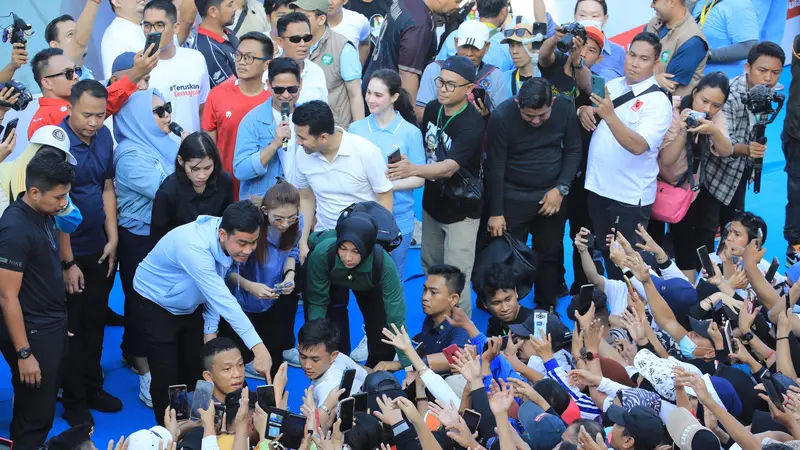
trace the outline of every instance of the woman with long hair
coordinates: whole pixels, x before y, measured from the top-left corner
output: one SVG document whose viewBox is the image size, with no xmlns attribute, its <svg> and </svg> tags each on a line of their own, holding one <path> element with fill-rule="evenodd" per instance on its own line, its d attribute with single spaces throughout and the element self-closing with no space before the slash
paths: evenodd
<svg viewBox="0 0 800 450">
<path fill-rule="evenodd" d="M 299 244 L 303 223 L 300 211 L 300 197 L 298 189 L 280 178 L 278 183 L 272 186 L 261 199 L 254 198 L 266 218 L 266 226 L 261 228 L 256 251 L 245 263 L 232 267 L 227 279 L 231 291 L 253 324 L 273 358 L 272 376 L 283 362 L 282 352 L 292 347 L 294 343 L 293 320 L 297 307 L 296 273 L 299 257 Z M 220 334 L 235 340 L 247 362 L 252 361 L 253 355 L 238 335 L 223 319 L 220 324 Z M 247 376 L 262 379 L 249 362 L 246 367 Z"/>
<path fill-rule="evenodd" d="M 350 125 L 349 132 L 364 137 L 380 148 L 385 158 L 394 157 L 395 152 L 399 151 L 401 157 L 409 160 L 413 164 L 425 164 L 425 156 L 421 132 L 417 126 L 412 104 L 408 92 L 402 88 L 399 73 L 389 69 L 381 69 L 372 74 L 368 84 L 365 99 L 371 115 Z M 393 182 L 394 198 L 393 214 L 403 236 L 402 243 L 391 254 L 402 282 L 404 278 L 405 263 L 414 229 L 414 203 L 413 190 L 424 185 L 424 179 L 417 177 L 410 177 Z"/>
<path fill-rule="evenodd" d="M 221 217 L 224 211 L 233 201 L 233 183 L 231 175 L 223 171 L 219 151 L 210 136 L 204 132 L 194 132 L 183 139 L 178 151 L 174 172 L 165 179 L 155 196 L 151 221 L 151 235 L 156 241 L 176 227 L 192 222 L 202 215 Z"/>
</svg>

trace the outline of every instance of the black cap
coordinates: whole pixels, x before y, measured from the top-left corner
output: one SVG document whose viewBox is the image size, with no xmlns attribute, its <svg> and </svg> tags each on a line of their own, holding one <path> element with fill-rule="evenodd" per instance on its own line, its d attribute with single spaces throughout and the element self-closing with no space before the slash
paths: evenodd
<svg viewBox="0 0 800 450">
<path fill-rule="evenodd" d="M 474 63 L 466 57 L 462 56 L 451 56 L 441 63 L 441 70 L 448 70 L 460 75 L 469 83 L 474 83 L 476 78 L 476 68 Z"/>
<path fill-rule="evenodd" d="M 391 373 L 386 371 L 378 371 L 367 375 L 361 388 L 361 392 L 368 393 L 368 408 L 372 411 L 378 411 L 377 397 L 385 395 L 391 399 L 399 397 L 406 397 L 399 380 Z"/>
<path fill-rule="evenodd" d="M 693 317 L 689 316 L 689 320 L 691 325 L 692 330 L 696 332 L 699 335 L 709 340 L 712 340 L 709 334 L 708 330 L 713 320 L 699 320 Z"/>
<path fill-rule="evenodd" d="M 89 424 L 81 424 L 64 431 L 58 435 L 51 438 L 46 444 L 47 450 L 73 450 L 91 439 L 91 435 L 93 428 L 93 426 Z"/>
<path fill-rule="evenodd" d="M 558 316 L 552 313 L 548 313 L 547 326 L 546 331 L 551 336 L 554 352 L 562 347 L 572 339 L 572 333 L 563 323 Z M 535 312 L 542 312 L 538 310 L 529 314 L 527 318 L 520 324 L 513 324 L 509 325 L 509 330 L 516 335 L 527 338 L 529 335 L 534 334 L 535 326 Z"/>
<path fill-rule="evenodd" d="M 662 422 L 659 416 L 653 409 L 639 405 L 633 407 L 630 411 L 626 411 L 623 407 L 616 405 L 611 405 L 606 413 L 606 417 L 614 423 L 624 427 L 627 432 L 635 441 L 635 447 L 639 449 L 655 449 L 662 441 L 664 434 Z"/>
</svg>

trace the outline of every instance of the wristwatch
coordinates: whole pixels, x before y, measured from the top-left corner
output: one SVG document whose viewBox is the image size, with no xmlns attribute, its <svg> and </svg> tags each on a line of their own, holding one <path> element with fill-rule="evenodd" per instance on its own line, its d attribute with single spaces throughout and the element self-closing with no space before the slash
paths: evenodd
<svg viewBox="0 0 800 450">
<path fill-rule="evenodd" d="M 591 361 L 600 356 L 592 352 L 587 351 L 584 349 L 582 349 L 582 353 L 581 358 L 586 361 Z"/>
<path fill-rule="evenodd" d="M 572 67 L 576 69 L 581 69 L 585 66 L 585 62 L 584 57 L 580 57 L 578 66 L 573 64 Z"/>
<path fill-rule="evenodd" d="M 27 347 L 26 348 L 22 348 L 17 351 L 18 360 L 19 359 L 26 359 L 32 355 L 32 351 L 31 348 Z"/>
<path fill-rule="evenodd" d="M 558 191 L 562 196 L 566 196 L 569 194 L 570 190 L 570 186 L 566 185 L 557 185 L 556 188 Z"/>
<path fill-rule="evenodd" d="M 70 260 L 72 261 L 63 261 L 61 262 L 62 270 L 64 271 L 68 270 L 72 267 L 76 265 L 78 263 L 74 260 Z"/>
<path fill-rule="evenodd" d="M 750 331 L 747 331 L 749 332 L 743 334 L 741 338 L 742 342 L 747 343 L 751 341 L 754 337 L 754 333 Z"/>
</svg>

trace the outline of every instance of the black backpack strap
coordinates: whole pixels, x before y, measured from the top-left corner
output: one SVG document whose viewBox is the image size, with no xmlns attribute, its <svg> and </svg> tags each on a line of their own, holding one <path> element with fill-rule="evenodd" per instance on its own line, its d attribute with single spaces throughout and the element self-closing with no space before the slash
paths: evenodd
<svg viewBox="0 0 800 450">
<path fill-rule="evenodd" d="M 328 254 L 328 267 L 329 273 L 334 270 L 337 253 L 337 246 L 335 245 L 329 249 Z"/>
<path fill-rule="evenodd" d="M 659 86 L 654 84 L 647 89 L 640 93 L 641 94 L 636 95 L 632 90 L 620 96 L 613 100 L 613 105 L 615 109 L 633 99 L 650 93 L 659 91 L 663 93 L 669 97 L 671 101 L 671 96 Z"/>
<path fill-rule="evenodd" d="M 380 245 L 376 245 L 373 252 L 372 278 L 374 286 L 379 286 L 381 283 L 383 267 L 384 262 L 385 250 Z"/>
</svg>

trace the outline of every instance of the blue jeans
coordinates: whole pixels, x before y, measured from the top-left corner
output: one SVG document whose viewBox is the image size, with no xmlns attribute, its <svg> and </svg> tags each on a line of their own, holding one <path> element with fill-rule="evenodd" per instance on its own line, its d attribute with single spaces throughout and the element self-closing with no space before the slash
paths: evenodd
<svg viewBox="0 0 800 450">
<path fill-rule="evenodd" d="M 397 248 L 392 251 L 391 255 L 392 259 L 396 266 L 398 275 L 403 284 L 405 281 L 405 267 L 408 253 L 413 234 L 413 232 L 402 236 L 402 243 Z"/>
</svg>

